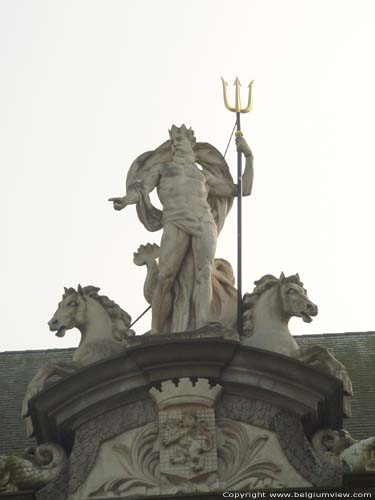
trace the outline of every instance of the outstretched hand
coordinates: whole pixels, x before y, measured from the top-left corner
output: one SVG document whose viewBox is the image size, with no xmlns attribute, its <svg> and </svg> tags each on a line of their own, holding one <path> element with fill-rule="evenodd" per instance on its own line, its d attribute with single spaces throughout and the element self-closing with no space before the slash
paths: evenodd
<svg viewBox="0 0 375 500">
<path fill-rule="evenodd" d="M 117 197 L 111 198 L 107 201 L 112 201 L 115 210 L 121 210 L 127 206 L 127 205 L 131 205 L 137 203 L 139 200 L 139 195 L 137 191 L 135 190 L 131 190 L 123 197 Z"/>
<path fill-rule="evenodd" d="M 252 152 L 245 139 L 241 136 L 237 137 L 236 136 L 235 142 L 236 140 L 237 151 L 243 153 L 245 157 L 253 157 Z"/>
<path fill-rule="evenodd" d="M 125 197 L 112 197 L 114 198 L 109 198 L 108 201 L 113 202 L 113 208 L 118 211 L 121 210 L 126 207 L 127 204 L 126 203 Z"/>
</svg>

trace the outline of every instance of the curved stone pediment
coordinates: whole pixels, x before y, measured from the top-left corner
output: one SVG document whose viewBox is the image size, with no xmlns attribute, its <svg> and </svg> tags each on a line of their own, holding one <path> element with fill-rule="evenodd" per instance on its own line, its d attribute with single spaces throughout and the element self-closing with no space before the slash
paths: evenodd
<svg viewBox="0 0 375 500">
<path fill-rule="evenodd" d="M 71 449 L 66 498 L 73 500 L 92 498 L 117 498 L 138 495 L 186 493 L 244 488 L 306 487 L 340 484 L 341 472 L 337 467 L 322 467 L 306 439 L 322 425 L 338 428 L 342 426 L 342 385 L 340 381 L 289 357 L 241 345 L 238 341 L 221 338 L 196 338 L 187 334 L 177 335 L 146 339 L 120 355 L 89 366 L 55 384 L 30 401 L 30 409 L 38 440 L 58 442 Z M 228 456 L 237 458 L 229 467 Z M 263 472 L 258 474 L 258 465 Z"/>
</svg>

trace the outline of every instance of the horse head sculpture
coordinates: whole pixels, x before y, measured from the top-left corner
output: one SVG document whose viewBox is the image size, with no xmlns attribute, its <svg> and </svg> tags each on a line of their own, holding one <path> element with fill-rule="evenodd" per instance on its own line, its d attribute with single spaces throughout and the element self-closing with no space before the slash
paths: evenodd
<svg viewBox="0 0 375 500">
<path fill-rule="evenodd" d="M 92 287 L 85 287 L 85 291 L 79 284 L 76 292 L 75 288 L 64 288 L 65 291 L 56 311 L 51 319 L 48 323 L 49 327 L 52 332 L 56 332 L 56 337 L 64 337 L 67 330 L 77 327 L 81 332 L 87 321 L 87 303 L 88 289 L 90 288 L 91 292 L 97 293 L 100 288 Z"/>
<path fill-rule="evenodd" d="M 310 323 L 313 317 L 318 314 L 318 307 L 308 298 L 306 290 L 297 273 L 286 278 L 282 272 L 279 279 L 272 275 L 265 275 L 259 280 L 255 282 L 255 287 L 252 293 L 245 294 L 243 301 L 243 333 L 242 344 L 271 351 L 293 357 L 324 372 L 334 376 L 342 381 L 344 390 L 343 412 L 348 418 L 351 414 L 350 398 L 353 394 L 351 381 L 346 369 L 334 356 L 330 351 L 317 345 L 299 347 L 289 330 L 288 325 L 291 316 L 300 317 L 305 322 Z"/>
<path fill-rule="evenodd" d="M 256 282 L 253 293 L 245 294 L 243 302 L 244 318 L 243 316 L 244 344 L 289 355 L 294 355 L 298 349 L 298 347 L 289 330 L 288 325 L 290 318 L 294 316 L 300 317 L 306 322 L 311 322 L 313 317 L 318 314 L 318 308 L 309 298 L 298 274 L 287 277 L 282 272 L 279 279 L 272 275 L 266 275 Z"/>
<path fill-rule="evenodd" d="M 310 323 L 313 317 L 318 314 L 318 308 L 307 296 L 307 292 L 303 286 L 298 274 L 287 277 L 282 272 L 278 281 L 280 284 L 278 288 L 281 301 L 281 308 L 286 318 L 289 319 L 294 316 L 302 318 L 304 322 Z"/>
<path fill-rule="evenodd" d="M 28 385 L 23 404 L 22 416 L 28 417 L 28 401 L 45 388 L 47 380 L 53 376 L 63 377 L 72 373 L 84 366 L 124 351 L 127 346 L 127 338 L 135 335 L 133 330 L 130 330 L 131 316 L 107 296 L 99 295 L 99 288 L 92 286 L 81 287 L 79 284 L 76 291 L 74 288 L 65 288 L 63 296 L 54 315 L 48 323 L 50 329 L 59 337 L 63 337 L 68 329 L 77 328 L 81 334 L 81 341 L 73 356 L 71 361 L 48 363 L 39 370 Z M 32 432 L 31 420 L 27 419 L 28 433 L 30 436 Z"/>
</svg>

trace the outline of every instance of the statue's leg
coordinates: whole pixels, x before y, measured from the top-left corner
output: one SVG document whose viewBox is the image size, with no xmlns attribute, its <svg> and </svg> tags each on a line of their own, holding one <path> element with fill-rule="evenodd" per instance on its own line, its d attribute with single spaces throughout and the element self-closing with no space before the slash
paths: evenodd
<svg viewBox="0 0 375 500">
<path fill-rule="evenodd" d="M 212 284 L 211 279 L 217 240 L 217 229 L 215 224 L 210 221 L 203 224 L 201 237 L 194 237 L 192 243 L 195 267 L 196 277 L 194 296 L 196 319 L 196 328 L 204 327 L 210 321 L 209 316 L 212 297 Z"/>
<path fill-rule="evenodd" d="M 152 299 L 152 326 L 151 333 L 161 333 L 165 322 L 170 314 L 172 307 L 172 288 L 177 274 L 180 268 L 190 242 L 190 236 L 175 226 L 171 223 L 164 225 L 163 235 L 161 239 L 159 261 L 159 272 L 157 284 Z"/>
</svg>

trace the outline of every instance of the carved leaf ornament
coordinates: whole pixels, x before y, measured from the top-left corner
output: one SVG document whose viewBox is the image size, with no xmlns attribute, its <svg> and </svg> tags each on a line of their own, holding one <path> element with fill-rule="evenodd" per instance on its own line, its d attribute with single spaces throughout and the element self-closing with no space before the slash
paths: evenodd
<svg viewBox="0 0 375 500">
<path fill-rule="evenodd" d="M 228 419 L 220 419 L 218 422 L 218 460 L 220 482 L 229 490 L 245 490 L 248 488 L 259 488 L 270 487 L 277 488 L 283 486 L 278 477 L 278 473 L 282 470 L 280 466 L 270 461 L 266 461 L 258 456 L 266 444 L 269 438 L 267 435 L 261 435 L 255 438 L 253 442 L 249 442 L 249 437 L 244 427 L 240 424 Z"/>
<path fill-rule="evenodd" d="M 113 444 L 113 451 L 117 453 L 123 467 L 124 478 L 111 480 L 106 482 L 88 496 L 89 498 L 102 497 L 109 493 L 112 495 L 122 495 L 136 487 L 153 488 L 160 486 L 159 457 L 159 452 L 155 445 L 158 435 L 158 424 L 151 424 L 146 427 L 143 432 L 137 433 L 130 447 L 120 444 Z"/>
<path fill-rule="evenodd" d="M 266 460 L 260 456 L 263 449 L 269 440 L 269 436 L 262 434 L 249 441 L 249 436 L 244 426 L 240 423 L 227 419 L 221 419 L 217 422 L 218 440 L 218 464 L 221 487 L 227 490 L 244 490 L 250 488 L 277 488 L 284 487 L 279 478 L 281 467 L 270 460 Z M 114 444 L 112 450 L 118 454 L 123 470 L 122 478 L 108 480 L 88 496 L 88 498 L 111 497 L 132 494 L 142 488 L 146 491 L 157 491 L 164 484 L 173 485 L 173 477 L 160 477 L 160 465 L 158 424 L 149 424 L 142 432 L 137 433 L 130 445 Z M 178 492 L 186 491 L 186 488 L 190 482 L 190 489 L 194 490 L 192 482 L 180 479 L 176 485 Z"/>
</svg>

